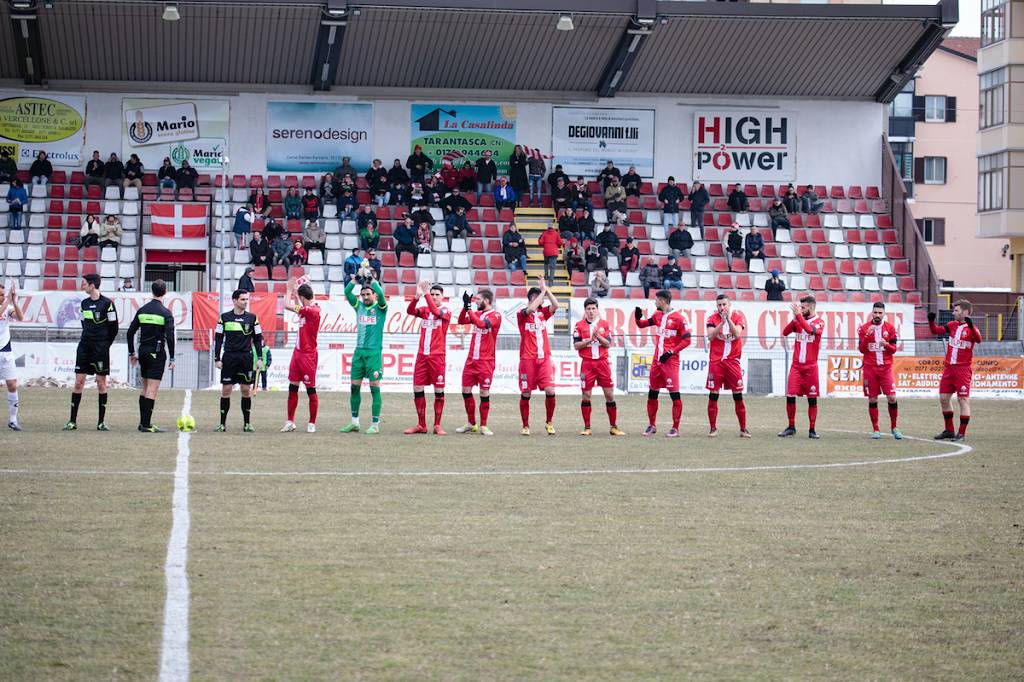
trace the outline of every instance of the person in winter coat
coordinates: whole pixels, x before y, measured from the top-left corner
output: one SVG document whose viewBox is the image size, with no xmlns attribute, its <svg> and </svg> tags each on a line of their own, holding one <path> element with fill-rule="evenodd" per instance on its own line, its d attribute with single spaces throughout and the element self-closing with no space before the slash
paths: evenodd
<svg viewBox="0 0 1024 682">
<path fill-rule="evenodd" d="M 570 208 L 563 208 L 558 216 L 558 230 L 564 241 L 568 241 L 577 237 L 578 224 L 576 220 L 575 215 Z"/>
<path fill-rule="evenodd" d="M 111 153 L 107 161 L 104 166 L 104 186 L 116 185 L 121 191 L 123 196 L 123 190 L 122 185 L 125 174 L 125 167 L 118 157 L 116 153 Z"/>
<path fill-rule="evenodd" d="M 387 177 L 389 184 L 393 187 L 401 184 L 402 185 L 408 187 L 411 180 L 406 170 L 402 167 L 401 160 L 396 158 L 393 162 L 393 166 L 387 171 Z"/>
<path fill-rule="evenodd" d="M 589 209 L 584 208 L 581 215 L 576 222 L 576 229 L 581 240 L 596 240 L 596 224 Z"/>
<path fill-rule="evenodd" d="M 783 204 L 789 214 L 797 213 L 801 212 L 801 202 L 800 198 L 797 194 L 793 185 L 789 183 L 785 194 L 782 199 Z"/>
<path fill-rule="evenodd" d="M 561 164 L 556 164 L 554 170 L 547 176 L 546 181 L 549 193 L 556 186 L 558 178 L 563 178 L 567 185 L 569 182 L 569 176 L 564 172 Z"/>
<path fill-rule="evenodd" d="M 439 202 L 439 206 L 442 210 L 444 215 L 449 215 L 457 209 L 460 208 L 467 212 L 474 207 L 462 194 L 460 188 L 454 187 L 449 195 Z"/>
<path fill-rule="evenodd" d="M 565 179 L 559 178 L 556 182 L 555 188 L 551 190 L 551 199 L 552 209 L 556 216 L 561 215 L 566 209 L 571 209 L 572 201 L 572 191 L 566 184 Z"/>
<path fill-rule="evenodd" d="M 417 244 L 417 228 L 410 216 L 406 216 L 393 233 L 394 239 L 396 259 L 400 262 L 400 257 L 403 251 L 413 254 L 414 261 L 419 252 Z"/>
<path fill-rule="evenodd" d="M 605 168 L 603 168 L 596 178 L 601 184 L 602 190 L 606 190 L 611 183 L 612 177 L 621 179 L 621 173 L 612 160 L 608 160 Z"/>
<path fill-rule="evenodd" d="M 308 254 L 301 239 L 295 239 L 293 242 L 293 246 L 291 254 L 289 257 L 289 263 L 292 265 L 297 265 L 301 266 L 306 264 L 308 260 Z"/>
<path fill-rule="evenodd" d="M 341 220 L 356 220 L 359 206 L 357 198 L 352 188 L 347 187 L 342 190 L 342 194 L 338 202 L 338 215 Z"/>
<path fill-rule="evenodd" d="M 424 183 L 426 175 L 433 169 L 433 161 L 423 153 L 421 145 L 415 145 L 413 154 L 408 157 L 405 165 L 409 172 L 412 182 Z"/>
<path fill-rule="evenodd" d="M 237 236 L 239 250 L 246 248 L 246 236 L 251 233 L 254 216 L 249 205 L 239 206 L 236 212 L 232 229 L 233 233 Z"/>
<path fill-rule="evenodd" d="M 743 241 L 743 237 L 738 223 L 733 222 L 727 230 L 725 234 L 724 245 L 725 256 L 729 269 L 732 270 L 732 260 L 735 258 L 741 258 L 745 256 L 745 251 Z"/>
<path fill-rule="evenodd" d="M 128 161 L 125 165 L 125 176 L 123 182 L 123 189 L 133 186 L 141 192 L 143 185 L 144 169 L 141 160 L 137 154 L 131 154 Z"/>
<path fill-rule="evenodd" d="M 290 271 L 291 265 L 290 258 L 293 246 L 290 236 L 286 230 L 283 230 L 272 243 L 271 248 L 273 252 L 275 265 L 283 265 L 286 270 L 286 278 Z"/>
<path fill-rule="evenodd" d="M 350 254 L 343 263 L 343 270 L 344 282 L 347 283 L 352 280 L 357 280 L 359 270 L 362 264 L 363 259 L 359 248 L 354 248 Z"/>
<path fill-rule="evenodd" d="M 552 223 L 548 227 L 538 238 L 538 245 L 542 248 L 542 252 L 544 260 L 544 276 L 549 286 L 553 285 L 555 273 L 557 266 L 557 259 L 564 242 L 557 229 L 556 225 Z"/>
<path fill-rule="evenodd" d="M 180 167 L 177 171 L 176 178 L 175 199 L 178 199 L 181 190 L 186 188 L 190 190 L 194 199 L 195 193 L 195 187 L 198 180 L 198 172 L 189 164 L 188 160 L 183 160 Z"/>
<path fill-rule="evenodd" d="M 326 205 L 337 203 L 340 193 L 340 184 L 335 176 L 331 173 L 327 173 L 322 176 L 319 186 L 319 196 L 321 208 Z"/>
<path fill-rule="evenodd" d="M 745 212 L 749 211 L 749 200 L 740 183 L 736 183 L 733 188 L 728 197 L 727 202 L 730 210 L 734 212 Z"/>
<path fill-rule="evenodd" d="M 266 218 L 270 216 L 272 210 L 269 198 L 262 187 L 257 187 L 250 195 L 248 199 L 248 203 L 252 208 L 254 215 Z"/>
<path fill-rule="evenodd" d="M 576 182 L 569 185 L 571 194 L 571 207 L 575 212 L 585 207 L 592 215 L 594 208 L 591 198 L 592 194 L 583 176 L 578 176 Z M 557 177 L 554 182 L 557 186 Z M 567 177 L 566 182 L 568 183 Z"/>
<path fill-rule="evenodd" d="M 283 199 L 283 206 L 286 219 L 301 219 L 302 211 L 302 198 L 299 194 L 297 187 L 293 186 L 288 188 L 287 192 Z"/>
<path fill-rule="evenodd" d="M 10 214 L 10 220 L 9 227 L 12 229 L 22 229 L 21 222 L 25 207 L 28 205 L 28 195 L 26 190 L 21 181 L 15 177 L 11 182 L 6 198 Z"/>
<path fill-rule="evenodd" d="M 593 270 L 594 274 L 590 282 L 592 296 L 605 298 L 610 292 L 610 283 L 608 279 L 606 271 L 602 269 Z"/>
<path fill-rule="evenodd" d="M 346 175 L 354 180 L 358 174 L 357 170 L 351 165 L 351 159 L 347 156 L 343 156 L 340 164 L 335 169 L 333 175 L 336 180 L 341 181 Z"/>
<path fill-rule="evenodd" d="M 39 151 L 36 158 L 30 166 L 30 173 L 32 184 L 43 185 L 48 183 L 53 173 L 53 168 L 51 163 L 48 159 L 45 151 Z"/>
<path fill-rule="evenodd" d="M 541 186 L 546 170 L 546 166 L 542 157 L 539 154 L 530 156 L 527 162 L 529 184 L 530 200 L 534 207 L 540 207 L 541 203 Z"/>
<path fill-rule="evenodd" d="M 812 185 L 807 185 L 801 199 L 801 207 L 803 213 L 818 213 L 824 205 L 824 201 L 820 200 Z"/>
<path fill-rule="evenodd" d="M 639 276 L 640 281 L 643 288 L 644 298 L 649 298 L 650 292 L 652 288 L 658 291 L 662 286 L 662 279 L 661 270 L 655 262 L 653 258 L 648 258 L 644 266 L 640 269 Z"/>
<path fill-rule="evenodd" d="M 440 172 L 441 181 L 445 188 L 449 191 L 459 188 L 460 172 L 454 166 L 450 160 L 443 160 Z"/>
<path fill-rule="evenodd" d="M 626 174 L 619 180 L 625 189 L 627 196 L 634 196 L 639 197 L 642 180 L 641 176 L 636 171 L 635 166 L 630 166 Z"/>
<path fill-rule="evenodd" d="M 580 243 L 575 237 L 569 240 L 564 256 L 564 260 L 567 271 L 568 278 L 571 283 L 573 272 L 584 272 L 586 267 L 585 253 Z"/>
<path fill-rule="evenodd" d="M 693 238 L 687 230 L 682 225 L 676 225 L 676 228 L 669 234 L 668 244 L 672 254 L 678 257 L 689 257 L 694 244 Z"/>
<path fill-rule="evenodd" d="M 305 224 L 302 236 L 305 250 L 307 254 L 317 249 L 325 255 L 326 234 L 318 221 L 309 220 Z"/>
<path fill-rule="evenodd" d="M 705 210 L 710 202 L 710 195 L 704 187 L 699 181 L 695 181 L 688 196 L 690 203 L 691 226 L 699 231 L 702 239 L 704 232 L 704 218 Z"/>
<path fill-rule="evenodd" d="M 476 174 L 476 189 L 478 197 L 484 193 L 493 191 L 493 184 L 497 178 L 497 170 L 496 165 L 492 158 L 492 154 L 491 150 L 486 150 L 481 158 L 477 159 L 475 164 Z"/>
<path fill-rule="evenodd" d="M 764 261 L 765 257 L 764 250 L 764 240 L 756 224 L 746 236 L 744 241 L 745 259 L 748 269 L 751 260 L 756 258 Z"/>
<path fill-rule="evenodd" d="M 678 214 L 680 205 L 684 198 L 682 191 L 677 185 L 673 176 L 669 176 L 667 185 L 662 188 L 658 195 L 658 200 L 662 207 L 663 226 L 666 227 L 679 224 Z"/>
<path fill-rule="evenodd" d="M 511 271 L 520 270 L 526 273 L 527 261 L 527 252 L 525 240 L 521 233 L 519 233 L 515 222 L 512 222 L 502 237 L 503 251 L 507 267 Z"/>
<path fill-rule="evenodd" d="M 0 184 L 11 184 L 13 180 L 17 178 L 17 164 L 10 154 L 7 148 L 0 150 Z"/>
<path fill-rule="evenodd" d="M 98 150 L 93 150 L 92 157 L 85 166 L 85 176 L 83 184 L 87 190 L 90 185 L 95 185 L 101 187 L 105 187 L 105 165 Z"/>
<path fill-rule="evenodd" d="M 786 207 L 780 199 L 777 197 L 773 199 L 768 211 L 773 238 L 774 239 L 778 229 L 790 229 L 790 223 L 788 217 L 788 211 Z"/>
<path fill-rule="evenodd" d="M 416 234 L 418 253 L 426 254 L 432 252 L 433 230 L 432 225 L 424 221 L 419 223 Z"/>
<path fill-rule="evenodd" d="M 771 277 L 765 282 L 766 301 L 784 301 L 783 294 L 786 290 L 785 282 L 780 277 L 779 270 L 773 268 L 770 273 Z"/>
<path fill-rule="evenodd" d="M 639 249 L 635 246 L 633 238 L 626 238 L 626 243 L 619 253 L 619 269 L 622 275 L 623 282 L 625 281 L 628 273 L 636 271 L 639 266 L 640 258 L 640 254 Z"/>
<path fill-rule="evenodd" d="M 83 224 L 80 233 L 78 244 L 79 249 L 96 246 L 98 243 L 102 228 L 97 216 L 93 214 L 89 214 Z"/>
<path fill-rule="evenodd" d="M 177 181 L 176 183 L 177 171 L 169 157 L 165 157 L 161 166 L 158 170 L 157 177 L 158 178 L 156 200 L 159 200 L 164 188 L 168 188 L 177 195 Z"/>
<path fill-rule="evenodd" d="M 251 293 L 255 291 L 255 287 L 251 275 L 255 268 L 250 265 L 246 267 L 242 276 L 240 277 L 236 288 Z"/>
<path fill-rule="evenodd" d="M 119 247 L 122 239 L 123 231 L 122 224 L 115 215 L 107 215 L 102 225 L 100 232 L 98 245 L 100 248 L 111 247 L 115 248 Z"/>
<path fill-rule="evenodd" d="M 311 187 L 307 187 L 305 193 L 302 198 L 302 218 L 305 220 L 319 220 L 321 213 L 321 202 Z"/>
<path fill-rule="evenodd" d="M 477 175 L 471 163 L 467 159 L 459 171 L 459 180 L 458 187 L 463 193 L 474 192 L 476 188 Z"/>
<path fill-rule="evenodd" d="M 507 178 L 503 176 L 499 179 L 498 184 L 494 189 L 493 194 L 496 208 L 499 212 L 505 208 L 515 208 L 518 194 L 508 183 Z"/>
<path fill-rule="evenodd" d="M 373 159 L 371 167 L 366 173 L 364 177 L 368 187 L 372 194 L 381 186 L 390 187 L 390 182 L 388 176 L 388 169 L 384 168 L 381 159 Z"/>
<path fill-rule="evenodd" d="M 360 247 L 364 250 L 368 248 L 377 248 L 380 237 L 378 227 L 378 220 L 371 204 L 366 204 L 358 215 L 356 221 L 360 243 Z"/>
<path fill-rule="evenodd" d="M 601 255 L 605 257 L 612 256 L 618 256 L 620 244 L 620 239 L 615 232 L 612 225 L 606 225 L 603 231 L 597 235 L 596 242 L 601 251 Z"/>
<path fill-rule="evenodd" d="M 509 181 L 518 196 L 522 197 L 529 191 L 528 168 L 528 159 L 521 145 L 515 145 L 513 152 L 510 156 L 509 161 Z"/>
<path fill-rule="evenodd" d="M 608 213 L 609 221 L 613 223 L 625 222 L 627 216 L 626 193 L 617 176 L 613 176 L 610 183 L 604 192 L 605 202 L 605 206 Z"/>
<path fill-rule="evenodd" d="M 587 272 L 604 272 L 606 277 L 608 264 L 606 255 L 602 255 L 604 250 L 595 243 L 590 243 L 585 249 L 585 259 Z"/>
<path fill-rule="evenodd" d="M 681 291 L 683 289 L 682 278 L 682 271 L 677 262 L 675 256 L 669 256 L 665 265 L 662 266 L 661 270 L 662 286 L 667 289 L 676 289 Z"/>
<path fill-rule="evenodd" d="M 463 238 L 474 235 L 466 216 L 466 211 L 464 207 L 460 206 L 447 216 L 445 223 L 445 230 L 449 253 L 451 251 L 452 241 L 453 238 Z"/>
</svg>

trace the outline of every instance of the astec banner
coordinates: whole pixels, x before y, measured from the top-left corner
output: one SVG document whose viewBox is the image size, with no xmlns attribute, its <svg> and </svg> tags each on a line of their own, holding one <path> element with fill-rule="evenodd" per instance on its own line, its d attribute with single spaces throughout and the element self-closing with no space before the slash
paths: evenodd
<svg viewBox="0 0 1024 682">
<path fill-rule="evenodd" d="M 796 180 L 796 138 L 797 118 L 795 113 L 772 110 L 752 110 L 738 109 L 725 111 L 698 111 L 694 113 L 693 178 L 702 181 L 741 182 L 762 181 L 783 182 Z"/>
<path fill-rule="evenodd" d="M 45 97 L 27 96 L 14 93 L 0 93 L 0 151 L 7 151 L 16 162 L 23 165 L 31 163 L 41 150 L 46 153 L 52 165 L 76 167 L 82 164 L 82 150 L 85 142 L 86 98 L 82 96 L 49 95 Z"/>
<path fill-rule="evenodd" d="M 460 167 L 467 161 L 474 162 L 490 149 L 499 174 L 507 175 L 509 170 L 509 159 L 515 146 L 517 109 L 515 105 L 465 105 L 443 104 L 412 104 L 411 109 L 411 130 L 410 153 L 418 144 L 433 162 L 435 171 L 439 170 L 444 160 L 450 160 L 455 167 Z"/>
<path fill-rule="evenodd" d="M 148 172 L 157 172 L 165 157 L 170 157 L 177 168 L 185 159 L 201 173 L 220 170 L 222 157 L 227 155 L 230 123 L 230 102 L 225 99 L 183 99 L 123 98 L 122 103 L 122 161 L 127 161 L 131 154 L 137 154 Z"/>
<path fill-rule="evenodd" d="M 561 164 L 565 173 L 572 176 L 581 175 L 593 178 L 611 159 L 622 173 L 626 173 L 629 166 L 636 166 L 637 172 L 641 177 L 652 177 L 654 173 L 654 137 L 655 111 L 651 109 L 619 109 L 564 107 L 552 107 L 552 165 Z"/>
<path fill-rule="evenodd" d="M 267 103 L 266 151 L 268 171 L 320 173 L 333 170 L 341 163 L 342 157 L 350 157 L 352 167 L 369 168 L 373 158 L 373 105 L 369 103 L 340 103 L 271 101 Z"/>
</svg>

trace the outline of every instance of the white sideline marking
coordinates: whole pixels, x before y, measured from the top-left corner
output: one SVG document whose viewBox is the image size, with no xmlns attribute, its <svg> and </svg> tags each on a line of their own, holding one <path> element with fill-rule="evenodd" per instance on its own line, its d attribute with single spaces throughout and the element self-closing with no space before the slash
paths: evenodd
<svg viewBox="0 0 1024 682">
<path fill-rule="evenodd" d="M 190 433 L 178 432 L 177 455 L 172 502 L 172 527 L 168 543 L 165 570 L 166 591 L 159 677 L 160 682 L 187 682 L 190 673 L 189 658 L 189 590 L 187 574 L 187 558 L 190 518 L 188 505 L 189 487 L 189 445 Z M 186 389 L 181 415 L 189 414 L 191 406 L 191 391 Z"/>
</svg>

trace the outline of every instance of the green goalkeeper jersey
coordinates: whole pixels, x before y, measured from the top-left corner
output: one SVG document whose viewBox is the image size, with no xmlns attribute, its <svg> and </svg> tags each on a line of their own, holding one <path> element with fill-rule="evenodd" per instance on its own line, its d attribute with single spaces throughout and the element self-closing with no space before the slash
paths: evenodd
<svg viewBox="0 0 1024 682">
<path fill-rule="evenodd" d="M 354 293 L 355 281 L 351 279 L 346 286 L 344 291 L 346 298 L 355 310 L 357 320 L 357 342 L 356 349 L 374 351 L 380 353 L 383 347 L 383 332 L 388 305 L 383 290 L 377 281 L 371 279 L 370 286 L 377 294 L 377 303 L 371 306 L 365 305 L 360 298 Z"/>
</svg>

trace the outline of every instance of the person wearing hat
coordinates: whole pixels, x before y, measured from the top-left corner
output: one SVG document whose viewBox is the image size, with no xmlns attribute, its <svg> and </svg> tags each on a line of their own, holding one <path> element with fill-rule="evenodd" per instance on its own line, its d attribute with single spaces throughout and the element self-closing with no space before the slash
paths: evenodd
<svg viewBox="0 0 1024 682">
<path fill-rule="evenodd" d="M 678 264 L 675 256 L 669 256 L 666 263 L 661 268 L 662 287 L 666 289 L 675 289 L 681 291 L 683 290 L 682 277 L 682 271 Z"/>
<path fill-rule="evenodd" d="M 433 161 L 423 153 L 421 145 L 415 145 L 413 153 L 408 158 L 405 165 L 409 172 L 412 182 L 417 183 L 424 183 L 426 174 L 433 169 Z"/>
<path fill-rule="evenodd" d="M 732 262 L 733 258 L 744 258 L 745 252 L 743 237 L 738 222 L 733 222 L 726 231 L 724 240 L 725 242 L 724 246 L 725 256 L 729 270 L 732 271 Z"/>
<path fill-rule="evenodd" d="M 240 278 L 236 288 L 250 293 L 255 292 L 255 287 L 251 275 L 254 270 L 254 266 L 250 265 L 245 268 L 243 275 Z"/>
<path fill-rule="evenodd" d="M 770 272 L 771 277 L 765 282 L 764 289 L 766 293 L 766 300 L 771 301 L 783 301 L 783 294 L 786 290 L 785 282 L 779 277 L 780 273 L 778 269 L 773 268 Z"/>
<path fill-rule="evenodd" d="M 640 254 L 639 250 L 635 245 L 632 237 L 627 237 L 625 246 L 620 250 L 618 255 L 619 263 L 619 268 L 622 277 L 624 283 L 628 273 L 637 271 L 640 263 Z"/>
</svg>

